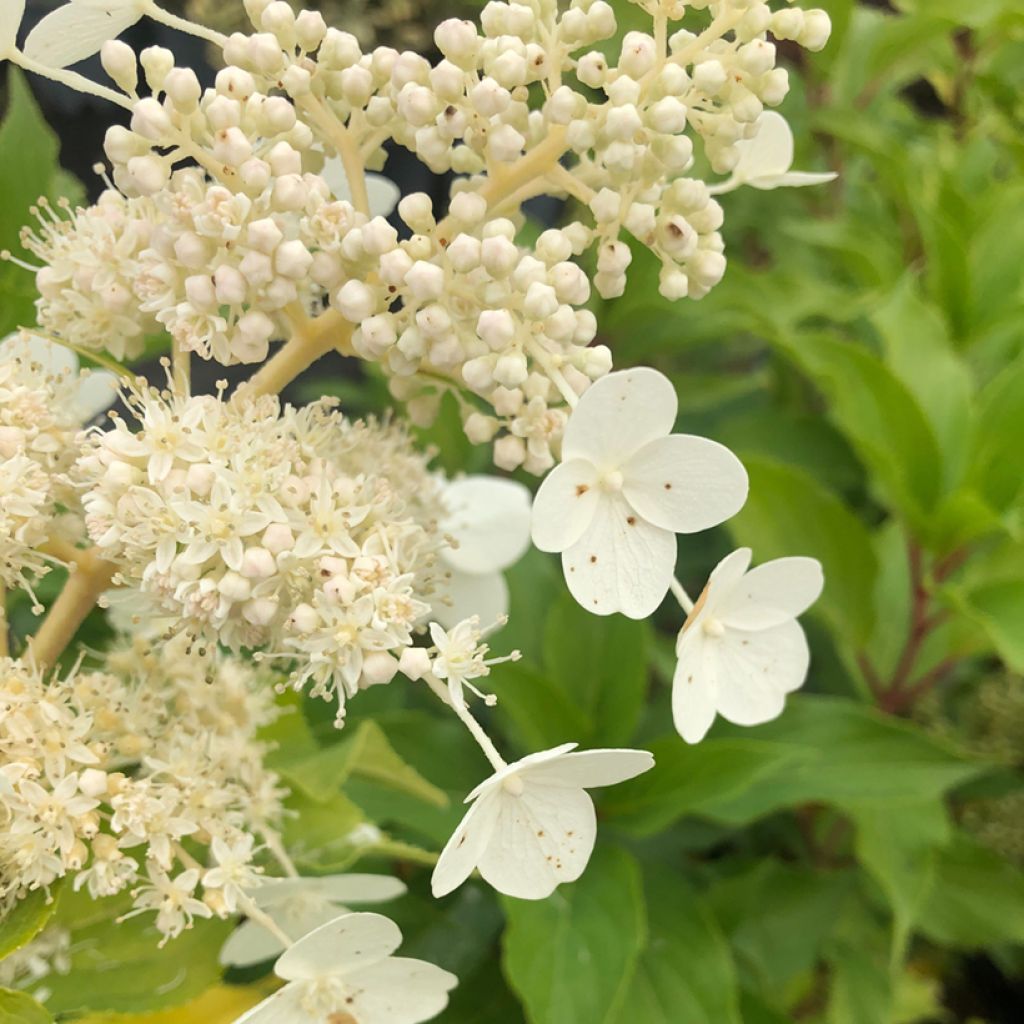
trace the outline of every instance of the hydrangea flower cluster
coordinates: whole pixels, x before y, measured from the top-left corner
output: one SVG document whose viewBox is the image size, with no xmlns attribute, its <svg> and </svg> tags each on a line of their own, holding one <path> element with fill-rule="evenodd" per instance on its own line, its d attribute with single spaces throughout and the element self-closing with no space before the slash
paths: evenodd
<svg viewBox="0 0 1024 1024">
<path fill-rule="evenodd" d="M 283 794 L 255 731 L 274 714 L 273 689 L 289 685 L 335 702 L 339 727 L 359 691 L 403 678 L 433 692 L 465 725 L 494 768 L 436 863 L 432 889 L 443 897 L 474 872 L 509 896 L 538 900 L 583 873 L 596 840 L 596 813 L 587 790 L 628 780 L 654 766 L 644 750 L 576 750 L 572 742 L 507 763 L 470 709 L 472 696 L 493 705 L 502 692 L 489 642 L 509 608 L 503 573 L 529 546 L 560 554 L 568 590 L 588 612 L 647 618 L 671 591 L 683 610 L 673 697 L 674 722 L 684 741 L 700 742 L 717 714 L 747 726 L 774 718 L 807 674 L 807 643 L 796 619 L 821 592 L 820 565 L 787 558 L 749 571 L 750 551 L 730 554 L 694 603 L 674 575 L 677 538 L 726 522 L 746 501 L 748 477 L 737 457 L 715 441 L 678 432 L 675 386 L 653 368 L 612 369 L 613 353 L 598 341 L 593 300 L 622 294 L 635 250 L 653 252 L 664 297 L 701 299 L 726 272 L 719 193 L 821 183 L 832 176 L 792 172 L 792 135 L 775 107 L 789 89 L 774 41 L 821 49 L 830 31 L 826 13 L 758 0 L 642 0 L 651 31 L 628 31 L 609 60 L 616 15 L 604 0 L 491 0 L 477 24 L 451 19 L 436 29 L 437 61 L 359 40 L 280 0 L 244 0 L 253 31 L 225 36 L 162 10 L 154 0 L 67 0 L 16 46 L 23 0 L 0 9 L 0 57 L 124 108 L 130 123 L 107 131 L 107 192 L 89 209 L 40 207 L 23 244 L 37 260 L 38 324 L 53 341 L 108 359 L 133 359 L 148 335 L 164 330 L 172 354 L 166 387 L 125 378 L 121 394 L 132 415 L 86 429 L 39 366 L 0 361 L 0 539 L 4 585 L 23 586 L 53 558 L 70 567 L 68 582 L 19 660 L 4 656 L 0 671 L 0 901 L 7 905 L 69 873 L 95 897 L 127 889 L 169 938 L 203 916 L 246 917 L 221 954 L 226 965 L 273 958 L 286 985 L 242 1020 L 417 1022 L 442 1011 L 455 978 L 433 966 L 392 956 L 401 936 L 387 918 L 346 908 L 401 894 L 393 879 L 299 878 L 276 831 Z M 397 421 L 352 421 L 328 399 L 295 409 L 276 396 L 316 360 L 334 350 L 374 365 L 415 424 L 428 426 L 445 396 L 454 396 L 468 440 L 491 445 L 496 466 L 544 477 L 533 503 L 523 484 L 487 477 L 444 479 Z M 211 88 L 161 46 L 136 53 L 114 36 L 145 16 L 213 42 L 225 60 Z M 97 603 L 134 633 L 132 642 L 98 654 L 98 669 L 47 676 Z M 378 175 L 396 145 L 454 179 L 447 203 L 404 195 Z M 234 393 L 193 394 L 191 359 L 259 366 Z M 576 218 L 525 241 L 523 203 L 542 194 L 564 200 Z M 98 50 L 113 89 L 67 69 Z M 722 181 L 709 184 L 696 171 L 700 157 Z"/>
<path fill-rule="evenodd" d="M 263 767 L 264 748 L 255 733 L 276 715 L 271 692 L 247 664 L 211 653 L 186 657 L 181 639 L 159 647 L 135 640 L 109 653 L 103 671 L 78 670 L 49 682 L 27 661 L 0 660 L 0 813 L 5 823 L 0 845 L 0 905 L 6 910 L 18 897 L 70 875 L 96 899 L 129 890 L 137 912 L 156 911 L 156 926 L 167 938 L 179 934 L 194 918 L 235 913 L 238 889 L 259 881 L 252 863 L 257 840 L 272 840 L 281 819 L 283 792 L 274 773 Z M 201 871 L 185 844 L 211 850 L 211 870 Z"/>
</svg>

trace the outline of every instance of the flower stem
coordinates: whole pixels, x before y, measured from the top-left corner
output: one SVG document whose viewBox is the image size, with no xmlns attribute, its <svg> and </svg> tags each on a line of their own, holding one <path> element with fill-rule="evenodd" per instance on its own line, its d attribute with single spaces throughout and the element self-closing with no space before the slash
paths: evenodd
<svg viewBox="0 0 1024 1024">
<path fill-rule="evenodd" d="M 370 216 L 370 207 L 366 181 L 365 168 L 360 149 L 350 131 L 329 106 L 312 94 L 299 97 L 297 104 L 320 129 L 333 146 L 342 162 L 352 199 L 353 206 L 361 213 Z"/>
<path fill-rule="evenodd" d="M 94 96 L 129 110 L 134 107 L 130 99 L 115 91 L 92 81 L 88 78 L 75 72 L 64 69 L 51 68 L 30 58 L 20 51 L 14 49 L 7 58 L 24 70 L 64 85 L 77 92 Z"/>
<path fill-rule="evenodd" d="M 99 556 L 94 549 L 86 551 L 76 551 L 71 559 L 68 579 L 58 598 L 51 607 L 42 625 L 29 642 L 31 655 L 39 666 L 54 665 L 101 595 L 110 585 L 116 567 Z"/>
<path fill-rule="evenodd" d="M 240 894 L 239 901 L 239 907 L 249 918 L 266 929 L 282 943 L 286 949 L 294 945 L 293 941 L 268 914 L 258 907 L 252 899 L 244 894 Z"/>
<path fill-rule="evenodd" d="M 294 333 L 281 349 L 243 386 L 245 395 L 255 396 L 278 393 L 318 359 L 335 348 L 345 354 L 353 354 L 350 343 L 353 328 L 336 309 L 331 309 L 311 320 L 300 310 L 289 310 L 289 316 L 294 325 Z"/>
<path fill-rule="evenodd" d="M 501 756 L 490 739 L 472 715 L 465 704 L 453 701 L 446 685 L 430 672 L 423 677 L 431 689 L 443 702 L 452 708 L 476 741 L 495 770 L 499 771 L 507 767 L 507 763 Z"/>
<path fill-rule="evenodd" d="M 148 0 L 143 6 L 145 14 L 153 20 L 163 24 L 166 26 L 207 41 L 222 48 L 227 41 L 227 37 L 220 33 L 205 26 L 187 20 L 161 8 L 152 0 Z"/>
<path fill-rule="evenodd" d="M 685 613 L 689 615 L 692 611 L 694 607 L 694 603 L 678 579 L 673 578 L 670 583 L 670 589 Z"/>
<path fill-rule="evenodd" d="M 288 854 L 278 833 L 269 828 L 262 830 L 262 836 L 267 847 L 281 866 L 287 876 L 293 878 L 299 877 L 299 873 L 294 863 Z"/>
</svg>

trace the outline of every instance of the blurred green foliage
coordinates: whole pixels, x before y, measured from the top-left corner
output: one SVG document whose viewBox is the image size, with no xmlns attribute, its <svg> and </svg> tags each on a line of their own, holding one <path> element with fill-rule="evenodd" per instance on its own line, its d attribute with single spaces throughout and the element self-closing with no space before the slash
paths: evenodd
<svg viewBox="0 0 1024 1024">
<path fill-rule="evenodd" d="M 668 687 L 678 615 L 668 608 L 656 625 L 591 618 L 567 597 L 553 561 L 533 551 L 510 573 L 512 620 L 493 645 L 525 654 L 493 674 L 500 702 L 486 723 L 515 754 L 570 740 L 649 746 L 659 762 L 652 773 L 597 797 L 603 832 L 588 873 L 541 905 L 500 899 L 476 881 L 439 903 L 429 898 L 428 866 L 460 817 L 462 798 L 487 769 L 471 739 L 411 687 L 381 687 L 360 697 L 350 728 L 338 736 L 325 705 L 302 701 L 275 726 L 277 766 L 293 788 L 290 845 L 307 870 L 340 870 L 356 862 L 403 875 L 412 892 L 392 908 L 408 939 L 403 952 L 442 964 L 463 979 L 443 1020 L 449 1024 L 900 1024 L 1020 1020 L 1024 918 L 1021 723 L 1024 652 L 1024 14 L 1018 0 L 900 0 L 891 6 L 824 0 L 836 27 L 829 49 L 801 63 L 784 110 L 798 138 L 798 166 L 838 170 L 839 182 L 816 190 L 732 193 L 724 198 L 730 267 L 724 283 L 700 304 L 670 304 L 657 295 L 657 269 L 638 246 L 626 295 L 597 310 L 618 364 L 650 363 L 671 376 L 680 391 L 681 429 L 709 434 L 734 447 L 751 470 L 751 501 L 729 527 L 682 544 L 683 581 L 696 591 L 730 542 L 753 545 L 757 561 L 797 552 L 822 559 L 828 588 L 807 622 L 814 654 L 810 680 L 777 722 L 749 731 L 718 722 L 706 742 L 689 748 L 672 732 Z M 53 912 L 83 950 L 47 1005 L 63 1020 L 87 1010 L 139 1013 L 186 1003 L 218 978 L 211 965 L 222 926 L 206 923 L 159 953 L 136 923 L 108 928 L 120 907 L 101 913 L 67 892 L 52 906 L 24 905 L 21 940 Z M 15 77 L 0 141 L 0 243 L 11 247 L 21 209 L 40 191 L 64 191 L 49 139 Z M 485 468 L 448 409 L 426 436 L 447 468 Z M 382 408 L 387 395 L 377 380 L 310 381 L 309 388 L 337 393 L 355 414 Z M 0 265 L 3 317 L 25 322 L 26 282 Z M 0 993 L 0 1022 L 46 1020 L 8 994 Z M 28 177 L 11 160 L 39 159 Z M 617 0 L 625 30 L 633 9 Z"/>
</svg>

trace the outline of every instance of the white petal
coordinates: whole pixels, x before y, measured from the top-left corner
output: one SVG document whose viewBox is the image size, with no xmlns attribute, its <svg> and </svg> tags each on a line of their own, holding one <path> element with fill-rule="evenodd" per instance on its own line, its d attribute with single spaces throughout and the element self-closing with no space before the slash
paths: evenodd
<svg viewBox="0 0 1024 1024">
<path fill-rule="evenodd" d="M 805 557 L 787 557 L 767 562 L 747 572 L 735 587 L 718 614 L 726 625 L 741 629 L 755 630 L 777 625 L 799 616 L 817 600 L 825 586 L 821 563 L 816 559 Z"/>
<path fill-rule="evenodd" d="M 299 985 L 291 984 L 285 986 L 235 1020 L 233 1024 L 310 1024 L 310 1015 L 301 1005 L 302 991 Z"/>
<path fill-rule="evenodd" d="M 369 173 L 365 176 L 371 217 L 376 216 L 389 217 L 394 210 L 401 197 L 401 191 L 397 185 L 385 176 Z M 344 166 L 339 157 L 330 157 L 325 160 L 323 169 L 320 174 L 337 200 L 351 202 L 352 196 Z"/>
<path fill-rule="evenodd" d="M 670 433 L 675 421 L 678 405 L 675 389 L 664 375 L 650 368 L 640 367 L 612 373 L 598 380 L 583 394 L 566 427 L 563 443 L 563 461 L 584 458 L 600 467 L 614 469 L 645 444 Z"/>
<path fill-rule="evenodd" d="M 581 875 L 591 855 L 596 837 L 596 817 L 592 800 L 583 789 L 531 784 L 530 779 L 524 779 L 524 790 L 517 797 L 502 789 L 497 796 L 499 811 L 491 840 L 480 859 L 479 868 L 482 877 L 499 892 L 522 899 L 544 899 L 560 884 L 573 881 Z"/>
<path fill-rule="evenodd" d="M 651 442 L 635 453 L 623 467 L 623 492 L 634 509 L 645 519 L 659 527 L 679 533 L 694 533 L 714 526 L 732 517 L 742 508 L 748 494 L 748 477 L 742 463 L 728 448 L 712 440 L 691 435 L 674 434 Z"/>
<path fill-rule="evenodd" d="M 738 141 L 735 145 L 740 155 L 733 172 L 735 176 L 749 182 L 760 177 L 785 174 L 791 168 L 794 154 L 794 142 L 792 130 L 783 116 L 773 111 L 764 111 L 757 120 L 757 134 L 752 138 Z"/>
<path fill-rule="evenodd" d="M 654 766 L 654 756 L 647 751 L 628 749 L 596 749 L 565 754 L 558 759 L 527 770 L 524 774 L 531 784 L 540 782 L 562 786 L 591 788 L 617 784 L 644 773 Z"/>
<path fill-rule="evenodd" d="M 25 6 L 25 0 L 5 0 L 0 6 L 0 59 L 15 47 L 17 34 L 24 14 Z"/>
<path fill-rule="evenodd" d="M 219 952 L 219 962 L 226 966 L 247 967 L 277 957 L 284 949 L 283 943 L 263 926 L 251 920 L 246 920 L 230 934 Z"/>
<path fill-rule="evenodd" d="M 500 783 L 511 776 L 520 774 L 535 767 L 560 758 L 579 745 L 575 742 L 569 742 L 556 747 L 530 754 L 517 761 L 507 765 L 486 779 L 465 797 L 467 803 L 486 791 L 496 789 Z"/>
<path fill-rule="evenodd" d="M 603 615 L 619 612 L 636 619 L 646 618 L 658 607 L 667 592 L 673 574 L 676 557 L 676 541 L 672 533 L 650 524 L 636 514 L 621 495 L 603 494 L 592 524 L 578 542 L 563 553 L 562 560 L 564 574 L 570 592 L 583 607 L 594 614 Z"/>
<path fill-rule="evenodd" d="M 462 884 L 472 873 L 491 838 L 498 810 L 494 794 L 488 793 L 477 798 L 468 811 L 451 837 L 440 855 L 432 875 L 431 882 L 433 895 L 438 898 L 448 894 Z"/>
<path fill-rule="evenodd" d="M 449 513 L 441 523 L 442 530 L 458 540 L 458 547 L 444 550 L 445 562 L 455 569 L 470 573 L 486 573 L 503 570 L 518 561 L 530 545 L 531 496 L 529 490 L 517 482 L 497 477 L 480 475 L 466 477 L 452 482 L 444 488 L 443 499 Z"/>
<path fill-rule="evenodd" d="M 346 979 L 346 988 L 352 1000 L 343 1006 L 359 1024 L 417 1024 L 435 1017 L 448 1005 L 448 994 L 458 983 L 458 978 L 433 964 L 411 958 L 391 957 L 379 963 L 352 973 Z M 348 1019 L 342 1014 L 342 1021 Z"/>
<path fill-rule="evenodd" d="M 455 571 L 433 600 L 431 616 L 447 630 L 473 615 L 478 615 L 482 624 L 492 623 L 507 614 L 509 606 L 509 593 L 507 584 L 501 572 L 482 574 L 472 574 Z"/>
<path fill-rule="evenodd" d="M 378 962 L 391 954 L 400 945 L 402 936 L 398 926 L 382 915 L 371 913 L 355 913 L 343 915 L 308 934 L 283 953 L 275 965 L 275 973 L 287 980 L 312 980 L 328 976 L 341 976 L 352 970 Z"/>
<path fill-rule="evenodd" d="M 820 173 L 791 171 L 784 174 L 776 175 L 768 175 L 750 179 L 745 183 L 756 189 L 768 191 L 783 187 L 800 187 L 813 186 L 830 182 L 838 177 L 837 173 L 827 172 Z"/>
<path fill-rule="evenodd" d="M 741 548 L 732 552 L 721 560 L 710 575 L 704 590 L 694 609 L 694 627 L 698 624 L 697 619 L 713 614 L 716 618 L 723 608 L 727 608 L 732 594 L 748 569 L 752 555 L 751 548 Z"/>
<path fill-rule="evenodd" d="M 728 629 L 723 637 L 708 642 L 718 645 L 718 681 L 717 710 L 723 717 L 737 725 L 756 725 L 775 719 L 783 710 L 785 694 L 799 688 L 806 679 L 809 662 L 809 651 L 803 630 L 794 619 L 780 625 L 755 632 Z"/>
<path fill-rule="evenodd" d="M 76 410 L 83 422 L 89 421 L 110 407 L 118 397 L 119 379 L 117 375 L 106 371 L 92 371 L 81 379 L 76 392 L 75 401 Z"/>
<path fill-rule="evenodd" d="M 407 888 L 399 879 L 386 875 L 353 873 L 317 877 L 268 879 L 253 894 L 254 901 L 261 907 L 268 907 L 290 899 L 295 896 L 311 895 L 324 900 L 341 903 L 372 903 L 388 901 L 404 894 Z"/>
<path fill-rule="evenodd" d="M 573 459 L 555 467 L 544 479 L 534 500 L 532 511 L 532 537 L 534 545 L 540 550 L 550 552 L 561 552 L 578 540 L 593 521 L 600 495 L 597 483 L 598 471 L 592 463 L 583 459 Z"/>
<path fill-rule="evenodd" d="M 675 728 L 686 742 L 693 744 L 701 742 L 715 719 L 718 689 L 717 652 L 714 645 L 704 633 L 698 622 L 681 634 L 677 646 L 677 664 L 673 679 L 672 705 Z"/>
<path fill-rule="evenodd" d="M 33 60 L 53 68 L 63 68 L 77 63 L 99 52 L 105 42 L 117 37 L 141 18 L 141 13 L 132 5 L 109 0 L 105 3 L 70 3 L 58 8 L 39 21 L 26 40 L 24 53 Z"/>
</svg>

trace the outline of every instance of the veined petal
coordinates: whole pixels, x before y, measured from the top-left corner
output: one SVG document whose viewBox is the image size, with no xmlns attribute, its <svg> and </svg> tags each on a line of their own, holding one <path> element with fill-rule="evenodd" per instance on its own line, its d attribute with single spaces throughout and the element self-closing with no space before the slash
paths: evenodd
<svg viewBox="0 0 1024 1024">
<path fill-rule="evenodd" d="M 14 332 L 6 336 L 0 343 L 0 361 L 19 360 L 39 366 L 44 375 L 59 378 L 70 377 L 78 372 L 79 361 L 75 351 L 28 332 Z"/>
<path fill-rule="evenodd" d="M 400 945 L 402 937 L 398 926 L 384 916 L 373 913 L 353 913 L 343 915 L 309 933 L 284 952 L 275 965 L 275 973 L 286 980 L 313 980 L 329 976 L 341 976 L 352 970 L 376 963 L 388 956 Z"/>
<path fill-rule="evenodd" d="M 395 183 L 383 175 L 368 173 L 365 177 L 371 216 L 389 217 L 396 207 L 401 197 L 401 191 Z M 336 200 L 352 202 L 352 195 L 344 165 L 339 157 L 330 157 L 325 160 L 321 175 Z"/>
<path fill-rule="evenodd" d="M 753 179 L 784 174 L 792 167 L 794 152 L 794 140 L 792 131 L 784 116 L 769 110 L 762 113 L 757 120 L 758 131 L 753 138 L 740 140 L 735 144 L 740 155 L 733 172 L 734 176 L 752 184 Z"/>
<path fill-rule="evenodd" d="M 794 619 L 783 624 L 754 632 L 728 629 L 724 635 L 708 642 L 717 644 L 719 680 L 717 707 L 719 713 L 734 724 L 747 726 L 761 724 L 777 717 L 783 709 L 785 695 L 801 686 L 806 678 L 809 662 L 809 651 L 804 631 Z"/>
<path fill-rule="evenodd" d="M 544 479 L 534 500 L 532 511 L 532 540 L 538 549 L 549 552 L 561 552 L 577 541 L 589 527 L 594 519 L 601 496 L 598 484 L 598 471 L 592 463 L 584 459 L 573 459 L 555 467 Z"/>
<path fill-rule="evenodd" d="M 26 39 L 24 51 L 29 58 L 52 68 L 64 68 L 86 59 L 99 52 L 105 42 L 118 36 L 141 19 L 142 15 L 134 3 L 126 3 L 115 0 L 90 0 L 90 3 L 76 2 L 65 4 L 41 19 Z"/>
<path fill-rule="evenodd" d="M 748 477 L 742 463 L 728 448 L 712 440 L 691 435 L 674 434 L 650 442 L 632 456 L 623 467 L 623 492 L 634 509 L 645 519 L 659 527 L 679 533 L 694 533 L 714 526 L 732 517 L 742 508 L 748 494 Z"/>
<path fill-rule="evenodd" d="M 719 687 L 719 672 L 714 642 L 696 625 L 686 630 L 680 637 L 677 647 L 677 664 L 673 679 L 672 698 L 673 718 L 676 730 L 687 743 L 695 744 L 703 739 L 714 721 Z"/>
<path fill-rule="evenodd" d="M 654 757 L 649 751 L 629 749 L 596 749 L 569 753 L 558 759 L 544 763 L 524 773 L 530 784 L 540 783 L 572 787 L 591 788 L 617 784 L 644 773 L 654 766 Z"/>
<path fill-rule="evenodd" d="M 280 955 L 285 947 L 279 939 L 262 925 L 252 920 L 246 920 L 230 935 L 220 950 L 219 961 L 222 965 L 244 967 L 264 962 Z M 337 918 L 342 909 L 328 903 L 302 914 L 289 913 L 286 921 L 279 905 L 268 912 L 283 931 L 295 940 Z"/>
<path fill-rule="evenodd" d="M 76 409 L 83 422 L 88 422 L 111 406 L 118 396 L 119 379 L 115 374 L 105 371 L 94 371 L 80 379 L 75 398 Z"/>
<path fill-rule="evenodd" d="M 634 453 L 650 441 L 670 434 L 675 421 L 678 403 L 674 387 L 664 375 L 648 367 L 639 367 L 611 373 L 595 382 L 581 397 L 566 426 L 563 443 L 563 460 L 585 459 L 602 469 L 616 469 Z"/>
<path fill-rule="evenodd" d="M 453 571 L 446 587 L 432 600 L 431 616 L 447 630 L 473 615 L 478 615 L 482 624 L 492 623 L 508 613 L 509 595 L 508 586 L 501 572 L 475 574 Z M 450 603 L 444 603 L 445 597 Z"/>
<path fill-rule="evenodd" d="M 372 903 L 383 902 L 399 897 L 407 891 L 403 881 L 388 875 L 360 873 L 350 873 L 315 877 L 270 879 L 253 892 L 253 898 L 258 906 L 266 908 L 278 903 L 290 900 L 295 896 L 309 894 L 329 901 L 341 903 Z"/>
<path fill-rule="evenodd" d="M 360 1024 L 418 1024 L 436 1016 L 448 1005 L 448 993 L 459 983 L 456 976 L 433 964 L 421 960 L 399 957 L 391 957 L 374 965 L 351 973 L 346 979 L 346 985 L 351 994 L 352 1003 L 346 1002 L 344 1009 Z"/>
<path fill-rule="evenodd" d="M 603 494 L 592 522 L 580 539 L 562 554 L 563 572 L 570 592 L 583 607 L 594 614 L 604 615 L 620 612 L 634 619 L 646 618 L 659 606 L 667 591 L 673 574 L 676 557 L 676 542 L 673 534 L 649 523 L 637 514 L 620 494 Z"/>
<path fill-rule="evenodd" d="M 25 11 L 25 0 L 6 0 L 0 7 L 0 60 L 16 46 L 17 34 Z"/>
<path fill-rule="evenodd" d="M 477 574 L 503 570 L 516 562 L 527 550 L 530 542 L 531 496 L 528 489 L 515 481 L 478 474 L 456 480 L 444 487 L 443 498 L 449 513 L 441 523 L 442 530 L 456 538 L 459 547 L 446 549 L 443 554 L 446 563 L 456 570 Z"/>
<path fill-rule="evenodd" d="M 476 799 L 449 840 L 439 857 L 431 878 L 433 896 L 439 898 L 448 894 L 463 883 L 472 873 L 491 838 L 499 808 L 492 793 L 485 793 Z"/>
<path fill-rule="evenodd" d="M 739 629 L 756 630 L 779 625 L 802 614 L 818 599 L 825 584 L 821 563 L 814 558 L 794 556 L 769 561 L 747 572 L 735 587 L 718 614 L 726 625 Z"/>
<path fill-rule="evenodd" d="M 750 564 L 752 553 L 750 548 L 739 548 L 723 558 L 711 573 L 701 596 L 697 601 L 691 616 L 695 619 L 693 626 L 697 626 L 696 617 L 712 615 L 717 617 L 722 609 L 726 607 L 735 588 L 742 579 Z"/>
<path fill-rule="evenodd" d="M 502 788 L 497 797 L 498 813 L 492 837 L 480 860 L 479 869 L 482 877 L 499 892 L 522 899 L 544 899 L 560 884 L 573 881 L 581 875 L 591 855 L 596 837 L 596 816 L 592 800 L 583 789 L 572 787 L 534 786 L 525 777 L 523 791 L 517 796 Z"/>
</svg>

